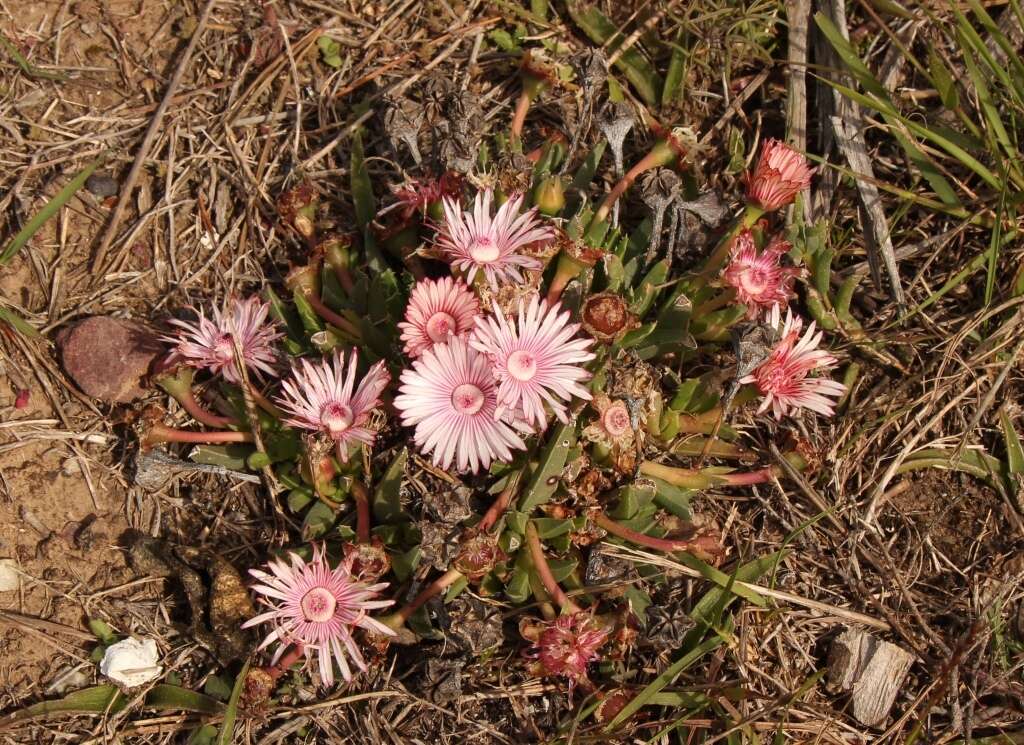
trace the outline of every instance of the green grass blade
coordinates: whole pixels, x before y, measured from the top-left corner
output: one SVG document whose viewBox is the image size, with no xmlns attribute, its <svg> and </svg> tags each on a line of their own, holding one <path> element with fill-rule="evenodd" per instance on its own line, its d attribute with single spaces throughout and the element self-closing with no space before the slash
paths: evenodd
<svg viewBox="0 0 1024 745">
<path fill-rule="evenodd" d="M 226 708 L 218 740 L 218 745 L 230 745 L 234 740 L 234 728 L 237 715 L 240 697 L 243 690 L 250 666 L 251 660 L 246 661 L 235 680 L 231 695 Z"/>
<path fill-rule="evenodd" d="M 641 98 L 649 105 L 653 106 L 657 105 L 660 94 L 664 89 L 664 81 L 655 69 L 636 48 L 630 48 L 620 55 L 614 64 L 625 76 L 634 87 Z M 622 44 L 624 38 L 614 23 L 595 7 L 589 7 L 578 0 L 571 0 L 567 4 L 569 13 L 573 20 L 593 42 L 604 45 L 614 37 L 619 37 L 606 47 L 605 51 L 610 55 Z"/>
<path fill-rule="evenodd" d="M 351 139 L 352 147 L 350 159 L 350 182 L 357 224 L 364 230 L 371 224 L 376 211 L 375 200 L 371 181 L 366 166 L 361 131 L 357 130 Z"/>
<path fill-rule="evenodd" d="M 35 215 L 24 226 L 13 238 L 0 255 L 0 266 L 7 264 L 41 227 L 58 212 L 85 183 L 95 170 L 100 166 L 102 159 L 97 159 L 88 165 L 80 172 L 63 188 Z"/>
<path fill-rule="evenodd" d="M 1010 475 L 1024 474 L 1024 448 L 1009 416 L 1005 410 L 1000 411 L 1000 420 L 1007 451 L 1007 467 Z"/>
<path fill-rule="evenodd" d="M 4 322 L 24 335 L 33 338 L 39 337 L 40 333 L 30 324 L 14 312 L 0 306 L 0 321 Z"/>
<path fill-rule="evenodd" d="M 0 44 L 27 76 L 57 81 L 63 81 L 67 78 L 63 74 L 40 69 L 31 64 L 20 52 L 18 49 L 4 34 L 0 33 Z"/>
<path fill-rule="evenodd" d="M 703 656 L 723 643 L 722 637 L 715 635 L 702 642 L 675 662 L 659 675 L 621 710 L 603 730 L 608 733 L 625 721 L 644 706 L 652 703 L 652 699 L 674 680 L 681 673 L 696 662 Z"/>
<path fill-rule="evenodd" d="M 661 106 L 668 106 L 676 99 L 682 88 L 686 66 L 688 51 L 683 46 L 686 36 L 685 30 L 680 28 L 673 44 L 673 50 L 666 73 L 664 86 L 661 97 Z"/>
</svg>

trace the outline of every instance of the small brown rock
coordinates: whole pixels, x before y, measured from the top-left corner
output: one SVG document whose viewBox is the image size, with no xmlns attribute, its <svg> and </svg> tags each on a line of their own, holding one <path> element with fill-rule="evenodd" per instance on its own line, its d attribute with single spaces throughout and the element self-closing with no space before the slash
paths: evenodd
<svg viewBox="0 0 1024 745">
<path fill-rule="evenodd" d="M 94 316 L 80 321 L 59 335 L 57 341 L 65 371 L 84 393 L 103 401 L 117 403 L 128 403 L 145 395 L 142 383 L 152 364 L 165 350 L 153 331 L 140 324 L 105 316 Z"/>
</svg>

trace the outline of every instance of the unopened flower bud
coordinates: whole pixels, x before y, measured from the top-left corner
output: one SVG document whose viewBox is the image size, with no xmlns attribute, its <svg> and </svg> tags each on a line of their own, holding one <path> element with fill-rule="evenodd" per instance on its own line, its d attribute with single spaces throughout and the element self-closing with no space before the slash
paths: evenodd
<svg viewBox="0 0 1024 745">
<path fill-rule="evenodd" d="M 540 212 L 549 216 L 557 216 L 562 210 L 566 203 L 562 179 L 556 175 L 551 175 L 539 183 L 534 189 L 533 200 Z"/>
</svg>

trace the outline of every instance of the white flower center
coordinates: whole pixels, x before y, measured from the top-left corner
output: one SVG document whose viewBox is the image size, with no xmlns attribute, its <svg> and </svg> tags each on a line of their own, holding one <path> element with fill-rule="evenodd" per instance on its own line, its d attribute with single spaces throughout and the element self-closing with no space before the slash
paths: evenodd
<svg viewBox="0 0 1024 745">
<path fill-rule="evenodd" d="M 752 267 L 743 274 L 742 281 L 747 291 L 754 295 L 761 294 L 770 284 L 770 273 L 763 269 Z"/>
<path fill-rule="evenodd" d="M 475 385 L 467 383 L 458 386 L 454 391 L 452 395 L 452 404 L 457 413 L 464 415 L 474 415 L 481 409 L 485 401 L 485 397 L 481 389 Z"/>
<path fill-rule="evenodd" d="M 352 410 L 349 406 L 336 402 L 331 402 L 322 409 L 320 417 L 322 425 L 332 437 L 336 437 L 342 434 L 352 425 L 354 418 Z"/>
<path fill-rule="evenodd" d="M 492 262 L 499 258 L 500 254 L 499 248 L 493 240 L 487 236 L 478 236 L 473 241 L 469 248 L 470 257 L 476 262 L 481 263 L 487 263 Z"/>
<path fill-rule="evenodd" d="M 300 601 L 301 610 L 306 621 L 322 623 L 330 620 L 334 616 L 337 600 L 331 592 L 324 588 L 314 588 L 307 592 Z"/>
<path fill-rule="evenodd" d="M 519 350 L 511 354 L 508 358 L 506 366 L 510 375 L 520 381 L 529 381 L 534 377 L 537 371 L 536 357 L 531 353 L 523 350 Z"/>
<path fill-rule="evenodd" d="M 227 334 L 222 334 L 217 339 L 213 346 L 213 355 L 219 362 L 224 363 L 232 361 L 234 357 L 234 345 L 231 336 Z"/>
<path fill-rule="evenodd" d="M 431 316 L 425 326 L 427 334 L 432 341 L 436 343 L 445 341 L 449 335 L 455 332 L 457 328 L 457 324 L 455 318 L 446 312 L 440 311 Z"/>
</svg>

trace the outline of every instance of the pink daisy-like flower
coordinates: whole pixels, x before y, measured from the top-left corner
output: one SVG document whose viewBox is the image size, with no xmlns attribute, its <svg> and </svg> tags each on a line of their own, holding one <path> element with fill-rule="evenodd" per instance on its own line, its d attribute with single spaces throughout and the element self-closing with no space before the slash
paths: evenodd
<svg viewBox="0 0 1024 745">
<path fill-rule="evenodd" d="M 437 344 L 425 351 L 401 377 L 400 395 L 395 398 L 394 405 L 400 411 L 403 425 L 416 427 L 414 440 L 421 451 L 432 455 L 434 464 L 446 469 L 454 463 L 460 471 L 487 469 L 493 460 L 511 461 L 513 449 L 525 449 L 525 443 L 510 424 L 496 419 L 497 397 L 493 368 L 488 358 L 472 349 L 462 337 L 452 337 L 448 342 Z"/>
<path fill-rule="evenodd" d="M 475 294 L 460 280 L 445 277 L 438 280 L 426 279 L 417 283 L 411 294 L 404 321 L 398 324 L 402 332 L 401 336 L 406 354 L 412 357 L 417 357 L 436 343 L 443 342 L 453 335 L 462 336 L 473 330 L 475 318 L 480 314 L 479 302 Z"/>
<path fill-rule="evenodd" d="M 336 349 L 332 358 L 315 364 L 303 358 L 293 367 L 291 377 L 282 382 L 282 395 L 276 400 L 288 416 L 283 420 L 288 424 L 303 429 L 323 432 L 336 442 L 339 459 L 347 461 L 349 444 L 356 442 L 372 445 L 377 433 L 365 425 L 373 409 L 380 404 L 380 396 L 391 379 L 383 361 L 374 364 L 356 387 L 355 380 L 359 352 L 352 350 L 347 364 L 343 350 Z"/>
<path fill-rule="evenodd" d="M 773 307 L 787 304 L 790 298 L 794 296 L 793 285 L 795 278 L 801 274 L 800 268 L 781 266 L 781 257 L 791 249 L 790 243 L 776 236 L 759 255 L 752 233 L 745 229 L 737 237 L 732 248 L 731 260 L 723 272 L 723 280 L 736 291 L 737 299 L 747 307 L 747 318 L 753 319 L 763 312 L 768 312 Z"/>
<path fill-rule="evenodd" d="M 537 258 L 517 252 L 532 243 L 553 238 L 554 231 L 538 219 L 536 208 L 519 215 L 524 198 L 521 194 L 509 199 L 491 216 L 493 192 L 489 189 L 477 193 L 471 213 L 465 212 L 458 201 L 447 197 L 443 200 L 445 219 L 437 239 L 437 245 L 446 255 L 452 266 L 466 274 L 467 282 L 471 282 L 478 271 L 482 271 L 493 288 L 500 282 L 522 282 L 521 269 L 538 270 L 543 266 Z"/>
<path fill-rule="evenodd" d="M 307 562 L 295 553 L 290 553 L 290 563 L 282 559 L 273 559 L 266 564 L 268 571 L 251 569 L 249 573 L 260 582 L 251 587 L 271 609 L 242 624 L 242 629 L 265 623 L 272 623 L 274 628 L 259 645 L 258 651 L 278 641 L 272 663 L 276 663 L 289 645 L 301 645 L 308 665 L 312 660 L 317 662 L 323 683 L 328 686 L 334 683 L 334 661 L 338 664 L 345 682 L 353 679 L 349 661 L 363 672 L 368 668 L 353 638 L 353 630 L 358 627 L 380 634 L 391 636 L 396 632 L 368 615 L 370 611 L 391 606 L 395 601 L 375 599 L 388 583 L 368 585 L 354 581 L 346 561 L 332 570 L 326 560 L 323 545 L 314 545 L 312 559 Z"/>
<path fill-rule="evenodd" d="M 498 381 L 498 416 L 502 417 L 507 410 L 520 411 L 526 424 L 543 428 L 548 420 L 543 406 L 546 401 L 560 421 L 568 422 L 565 404 L 574 396 L 587 400 L 591 400 L 591 393 L 579 383 L 592 377 L 581 365 L 596 357 L 589 349 L 594 339 L 574 338 L 581 325 L 569 322 L 569 311 L 561 312 L 559 302 L 552 306 L 534 296 L 528 306 L 521 300 L 517 322 L 510 323 L 496 304 L 493 315 L 476 319 L 477 327 L 470 339 L 470 345 L 491 356 Z"/>
<path fill-rule="evenodd" d="M 748 200 L 766 211 L 774 211 L 793 202 L 797 194 L 809 186 L 813 170 L 808 167 L 805 157 L 779 140 L 769 139 L 763 145 L 757 165 L 753 171 L 743 175 Z"/>
<path fill-rule="evenodd" d="M 817 349 L 822 339 L 822 332 L 815 333 L 815 322 L 811 323 L 805 334 L 800 337 L 803 321 L 788 310 L 779 340 L 767 358 L 750 374 L 741 379 L 740 383 L 754 383 L 764 397 L 758 413 L 771 408 L 777 420 L 804 407 L 829 417 L 834 414 L 833 402 L 829 397 L 841 397 L 847 389 L 843 384 L 827 378 L 807 377 L 812 370 L 828 370 L 836 364 L 837 359 L 825 351 Z M 780 308 L 776 306 L 771 310 L 769 324 L 778 329 L 780 322 Z"/>
<path fill-rule="evenodd" d="M 599 650 L 608 639 L 609 629 L 601 627 L 588 612 L 575 612 L 560 616 L 545 626 L 539 633 L 532 647 L 527 651 L 527 655 L 538 659 L 545 674 L 569 678 L 570 686 L 587 679 L 587 666 L 600 658 Z"/>
<path fill-rule="evenodd" d="M 199 320 L 195 324 L 174 318 L 170 323 L 180 328 L 175 336 L 165 336 L 164 340 L 175 344 L 175 355 L 187 364 L 195 367 L 209 369 L 212 373 L 222 375 L 227 381 L 237 384 L 241 382 L 235 362 L 235 339 L 242 354 L 245 365 L 251 370 L 272 375 L 276 374 L 274 366 L 278 357 L 273 343 L 284 335 L 275 330 L 273 323 L 268 321 L 270 305 L 253 296 L 243 300 L 231 300 L 227 309 L 223 313 L 214 306 L 211 319 L 199 310 Z"/>
</svg>

